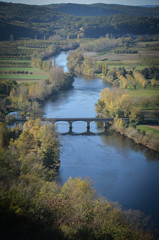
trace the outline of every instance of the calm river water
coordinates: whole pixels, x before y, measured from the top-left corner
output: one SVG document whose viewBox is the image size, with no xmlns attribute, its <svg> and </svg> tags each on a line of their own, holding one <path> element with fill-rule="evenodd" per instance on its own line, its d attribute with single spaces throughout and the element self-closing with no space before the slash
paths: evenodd
<svg viewBox="0 0 159 240">
<path fill-rule="evenodd" d="M 69 177 L 89 177 L 93 182 L 96 190 L 98 194 L 101 194 L 111 201 L 118 201 L 124 209 L 137 209 L 142 211 L 147 215 L 151 215 L 155 223 L 159 224 L 159 156 L 143 147 L 139 147 L 130 140 L 114 133 L 98 134 L 104 130 L 102 129 L 98 129 L 95 123 L 91 123 L 90 131 L 96 134 L 81 134 L 86 132 L 86 123 L 78 122 L 73 124 L 73 134 L 60 134 L 61 143 L 62 143 L 60 158 L 61 164 L 59 171 L 60 180 L 63 184 Z M 56 96 L 49 100 L 44 105 L 44 113 L 45 117 L 96 117 L 95 104 L 99 98 L 101 89 L 109 86 L 100 79 L 90 79 L 88 80 L 82 77 L 77 77 L 75 80 L 73 89 L 61 92 Z M 63 52 L 56 58 L 56 64 L 64 67 L 65 71 L 67 71 L 67 60 L 66 62 L 67 53 Z M 58 131 L 61 133 L 67 133 L 69 129 L 67 123 L 62 122 L 58 124 Z"/>
</svg>

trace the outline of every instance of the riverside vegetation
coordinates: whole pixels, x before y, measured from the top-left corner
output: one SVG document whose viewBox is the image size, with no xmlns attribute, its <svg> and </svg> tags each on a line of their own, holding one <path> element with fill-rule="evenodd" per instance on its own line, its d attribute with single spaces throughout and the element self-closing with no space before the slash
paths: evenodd
<svg viewBox="0 0 159 240">
<path fill-rule="evenodd" d="M 123 211 L 117 203 L 112 203 L 102 198 L 97 198 L 91 182 L 89 179 L 83 180 L 79 178 L 69 178 L 65 184 L 61 187 L 55 180 L 58 175 L 57 169 L 59 165 L 59 141 L 53 124 L 42 124 L 39 118 L 35 120 L 30 120 L 24 124 L 23 131 L 19 126 L 15 127 L 10 130 L 2 123 L 0 125 L 1 138 L 0 139 L 0 165 L 1 171 L 0 176 L 1 180 L 0 185 L 0 207 L 1 237 L 4 239 L 16 238 L 17 239 L 73 239 L 110 239 L 118 240 L 121 239 L 144 239 L 150 240 L 154 238 L 148 229 L 143 231 L 148 225 L 149 221 L 144 218 L 142 213 L 135 211 Z"/>
<path fill-rule="evenodd" d="M 151 149 L 158 151 L 159 149 L 159 140 L 149 128 L 148 129 L 147 133 L 143 130 L 137 129 L 136 125 L 143 124 L 144 120 L 144 117 L 142 109 L 142 105 L 140 101 L 126 93 L 126 92 L 114 89 L 115 90 L 111 90 L 107 88 L 102 91 L 100 100 L 97 102 L 96 106 L 96 110 L 97 114 L 101 117 L 114 117 L 115 119 L 114 123 L 112 124 L 110 129 L 119 132 L 119 133 L 128 137 L 132 139 L 138 144 L 142 144 Z M 129 124 L 126 124 L 122 118 L 125 117 L 129 117 Z M 152 100 L 153 104 L 158 107 L 158 98 L 155 98 L 155 101 Z"/>
<path fill-rule="evenodd" d="M 0 54 L 0 169 L 0 205 L 1 237 L 5 239 L 74 239 L 112 239 L 116 240 L 129 239 L 141 239 L 150 240 L 155 238 L 149 229 L 149 223 L 142 213 L 135 211 L 123 211 L 117 203 L 112 203 L 102 198 L 97 198 L 93 185 L 89 179 L 83 180 L 79 178 L 69 179 L 62 187 L 57 183 L 59 162 L 60 142 L 54 124 L 43 124 L 39 118 L 42 114 L 40 107 L 41 102 L 61 89 L 71 88 L 74 78 L 74 72 L 83 73 L 87 75 L 95 75 L 110 83 L 114 86 L 114 90 L 105 89 L 101 92 L 101 97 L 96 106 L 97 113 L 101 116 L 115 116 L 115 122 L 111 128 L 134 139 L 138 143 L 142 143 L 151 148 L 157 150 L 158 143 L 151 134 L 137 129 L 142 129 L 145 116 L 150 116 L 150 122 L 158 113 L 158 83 L 159 77 L 158 62 L 158 35 L 140 36 L 134 39 L 133 34 L 158 34 L 158 9 L 153 9 L 153 18 L 148 10 L 142 9 L 142 16 L 135 8 L 135 16 L 116 15 L 116 8 L 112 7 L 112 16 L 77 17 L 57 12 L 59 5 L 41 6 L 42 7 L 2 3 L 0 5 L 1 23 L 0 27 L 1 31 Z M 70 54 L 68 61 L 69 73 L 64 73 L 63 69 L 52 64 L 48 58 L 64 50 L 77 50 Z M 6 113 L 19 109 L 21 116 L 30 118 L 24 125 L 23 129 L 18 125 L 8 130 L 6 125 L 10 120 Z M 120 118 L 124 116 L 130 117 L 130 122 L 128 127 Z M 124 14 L 127 9 L 120 6 L 120 14 Z M 99 11 L 99 6 L 92 6 L 95 12 Z M 138 98 L 136 94 L 143 94 L 144 98 Z M 153 111 L 153 118 L 149 110 Z M 127 29 L 133 29 L 130 33 Z M 134 9 L 130 8 L 133 13 Z"/>
<path fill-rule="evenodd" d="M 3 122 L 7 113 L 13 110 L 19 110 L 22 116 L 25 117 L 29 116 L 35 118 L 41 115 L 40 105 L 43 100 L 47 98 L 51 95 L 57 93 L 60 89 L 72 87 L 72 84 L 74 80 L 74 75 L 72 72 L 68 73 L 64 73 L 63 69 L 54 65 L 52 68 L 51 60 L 42 60 L 52 54 L 56 54 L 58 51 L 76 47 L 74 42 L 73 44 L 72 41 L 64 41 L 58 45 L 57 42 L 37 40 L 25 40 L 21 41 L 17 41 L 12 43 L 8 42 L 1 42 L 2 49 L 0 61 L 0 80 L 0 92 L 1 96 L 0 101 L 0 117 Z"/>
<path fill-rule="evenodd" d="M 149 43 L 145 42 L 144 38 L 139 38 L 134 40 L 131 38 L 121 38 L 115 39 L 108 35 L 104 38 L 93 40 L 81 40 L 79 49 L 69 54 L 68 61 L 68 65 L 69 69 L 81 74 L 92 75 L 103 79 L 103 81 L 110 83 L 114 88 L 114 90 L 105 89 L 101 93 L 101 97 L 96 106 L 96 111 L 99 117 L 111 117 L 115 118 L 115 121 L 110 128 L 134 140 L 136 143 L 145 145 L 145 146 L 157 151 L 159 150 L 159 142 L 158 138 L 159 134 L 157 127 L 151 128 L 153 125 L 158 126 L 159 105 L 158 101 L 159 97 L 159 72 L 158 63 L 159 55 L 155 46 L 158 46 L 158 39 L 149 38 Z M 129 124 L 125 124 L 120 118 L 129 116 L 130 120 Z M 149 62 L 147 59 L 149 56 Z"/>
</svg>

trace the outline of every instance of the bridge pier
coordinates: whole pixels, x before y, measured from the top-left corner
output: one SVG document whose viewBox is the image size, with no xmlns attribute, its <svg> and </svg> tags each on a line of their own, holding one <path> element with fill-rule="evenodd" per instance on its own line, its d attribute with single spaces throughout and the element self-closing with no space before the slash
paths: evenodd
<svg viewBox="0 0 159 240">
<path fill-rule="evenodd" d="M 72 128 L 69 128 L 69 134 L 72 134 L 73 133 Z"/>
<path fill-rule="evenodd" d="M 90 129 L 90 122 L 87 121 L 87 129 Z"/>
<path fill-rule="evenodd" d="M 69 130 L 72 131 L 72 123 L 73 122 L 69 121 Z"/>
<path fill-rule="evenodd" d="M 90 134 L 90 128 L 87 128 L 87 129 L 86 133 L 89 134 Z"/>
<path fill-rule="evenodd" d="M 108 125 L 108 123 L 106 122 L 104 122 L 104 128 L 107 129 Z"/>
</svg>

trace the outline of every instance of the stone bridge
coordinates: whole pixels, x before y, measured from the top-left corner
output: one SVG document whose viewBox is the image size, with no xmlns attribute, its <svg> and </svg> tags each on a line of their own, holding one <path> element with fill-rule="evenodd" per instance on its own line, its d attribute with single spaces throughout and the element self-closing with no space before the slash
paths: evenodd
<svg viewBox="0 0 159 240">
<path fill-rule="evenodd" d="M 72 126 L 73 122 L 80 122 L 78 121 L 86 122 L 87 126 L 86 124 L 87 129 L 90 129 L 90 123 L 93 122 L 103 122 L 104 124 L 104 126 L 106 129 L 109 122 L 113 122 L 114 120 L 114 118 L 43 118 L 43 121 L 58 122 L 68 122 L 69 124 L 69 128 L 71 131 L 73 124 Z M 129 118 L 122 118 L 125 122 L 129 122 Z"/>
<path fill-rule="evenodd" d="M 72 130 L 73 124 L 73 122 L 78 122 L 83 121 L 81 122 L 86 122 L 87 131 L 89 128 L 90 130 L 90 123 L 93 122 L 101 122 L 103 123 L 105 128 L 107 128 L 109 122 L 113 122 L 114 120 L 114 118 L 42 118 L 42 121 L 48 122 L 47 121 L 56 123 L 57 122 L 68 122 L 69 126 L 69 129 Z M 16 123 L 17 121 L 24 122 L 28 120 L 26 119 L 16 119 Z M 127 123 L 129 122 L 129 118 L 121 118 Z"/>
</svg>

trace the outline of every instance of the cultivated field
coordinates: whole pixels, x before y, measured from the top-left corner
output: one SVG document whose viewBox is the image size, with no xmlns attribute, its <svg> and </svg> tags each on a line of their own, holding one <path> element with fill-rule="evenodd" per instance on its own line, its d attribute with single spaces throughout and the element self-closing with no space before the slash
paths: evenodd
<svg viewBox="0 0 159 240">
<path fill-rule="evenodd" d="M 1 42 L 0 45 L 1 50 L 0 57 L 0 80 L 8 80 L 10 79 L 15 80 L 20 83 L 24 82 L 25 83 L 37 82 L 38 81 L 48 79 L 48 72 L 44 71 L 37 67 L 34 67 L 32 63 L 32 59 L 46 49 L 51 43 L 46 41 L 30 40 L 22 40 L 24 41 L 6 42 Z"/>
</svg>

